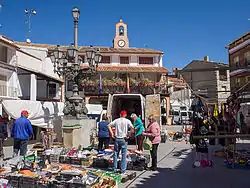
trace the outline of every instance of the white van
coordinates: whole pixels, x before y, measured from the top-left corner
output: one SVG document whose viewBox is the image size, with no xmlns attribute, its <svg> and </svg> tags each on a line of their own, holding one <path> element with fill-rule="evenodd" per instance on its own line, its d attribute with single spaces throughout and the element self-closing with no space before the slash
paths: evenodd
<svg viewBox="0 0 250 188">
<path fill-rule="evenodd" d="M 181 123 L 184 124 L 188 124 L 189 122 L 189 118 L 190 120 L 189 115 L 188 111 L 180 111 Z"/>
</svg>

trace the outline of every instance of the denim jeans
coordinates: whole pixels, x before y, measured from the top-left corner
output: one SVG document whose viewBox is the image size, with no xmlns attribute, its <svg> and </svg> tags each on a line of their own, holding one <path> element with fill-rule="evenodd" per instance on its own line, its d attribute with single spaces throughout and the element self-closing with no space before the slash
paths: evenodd
<svg viewBox="0 0 250 188">
<path fill-rule="evenodd" d="M 126 141 L 123 139 L 117 139 L 115 140 L 114 149 L 114 159 L 113 157 L 114 169 L 116 170 L 118 165 L 117 163 L 120 151 L 121 151 L 122 156 L 121 163 L 121 173 L 124 173 L 126 171 L 127 163 L 126 159 L 127 151 L 127 141 Z"/>
<path fill-rule="evenodd" d="M 20 149 L 20 155 L 23 156 L 26 154 L 27 150 L 28 141 L 27 140 L 15 139 L 14 140 L 14 155 L 17 156 L 19 152 Z"/>
</svg>

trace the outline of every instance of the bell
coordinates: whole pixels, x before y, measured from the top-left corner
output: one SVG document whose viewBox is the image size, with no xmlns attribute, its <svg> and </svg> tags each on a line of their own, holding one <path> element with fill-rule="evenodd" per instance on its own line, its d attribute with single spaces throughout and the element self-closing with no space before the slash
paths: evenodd
<svg viewBox="0 0 250 188">
<path fill-rule="evenodd" d="M 124 34 L 123 33 L 123 30 L 121 28 L 120 30 L 120 35 Z"/>
</svg>

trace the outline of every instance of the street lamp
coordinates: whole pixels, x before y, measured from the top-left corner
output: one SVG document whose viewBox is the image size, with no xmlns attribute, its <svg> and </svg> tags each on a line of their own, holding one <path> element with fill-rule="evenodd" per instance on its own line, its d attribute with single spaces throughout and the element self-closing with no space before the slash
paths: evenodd
<svg viewBox="0 0 250 188">
<path fill-rule="evenodd" d="M 99 50 L 94 49 L 92 45 L 85 51 L 87 59 L 88 67 L 83 69 L 81 67 L 82 64 L 85 63 L 83 58 L 79 57 L 78 46 L 78 23 L 80 12 L 77 8 L 72 9 L 72 14 L 74 21 L 74 44 L 70 48 L 66 49 L 61 49 L 59 45 L 54 49 L 50 55 L 51 60 L 54 65 L 54 72 L 66 80 L 73 80 L 74 84 L 73 85 L 73 93 L 71 97 L 65 102 L 65 106 L 63 111 L 65 115 L 69 115 L 74 116 L 79 119 L 87 118 L 87 112 L 88 112 L 82 97 L 79 94 L 78 84 L 80 79 L 89 77 L 97 72 L 97 67 L 101 60 L 101 55 Z"/>
<path fill-rule="evenodd" d="M 31 28 L 30 24 L 31 20 L 31 16 L 34 15 L 38 14 L 37 13 L 34 9 L 28 10 L 30 9 L 25 9 L 25 14 L 27 15 L 27 19 L 26 23 L 28 24 L 28 37 L 26 41 L 29 43 L 31 42 L 30 38 Z"/>
</svg>

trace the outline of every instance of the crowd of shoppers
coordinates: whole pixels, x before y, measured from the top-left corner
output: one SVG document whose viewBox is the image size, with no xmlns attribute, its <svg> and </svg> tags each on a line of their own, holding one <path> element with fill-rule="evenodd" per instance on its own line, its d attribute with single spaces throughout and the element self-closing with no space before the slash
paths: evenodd
<svg viewBox="0 0 250 188">
<path fill-rule="evenodd" d="M 120 112 L 120 117 L 109 123 L 107 116 L 105 115 L 102 116 L 103 121 L 99 122 L 98 127 L 98 141 L 99 139 L 98 151 L 102 151 L 109 148 L 109 144 L 110 138 L 114 138 L 114 148 L 113 165 L 115 171 L 120 171 L 122 174 L 126 172 L 127 164 L 126 158 L 128 146 L 128 141 L 130 134 L 128 133 L 134 131 L 136 139 L 138 153 L 142 153 L 143 149 L 143 145 L 145 138 L 149 138 L 152 144 L 152 147 L 150 151 L 151 156 L 152 160 L 152 165 L 149 169 L 153 171 L 157 170 L 157 157 L 158 147 L 161 140 L 160 125 L 158 124 L 154 115 L 150 115 L 148 118 L 149 123 L 146 129 L 141 119 L 137 115 L 133 113 L 130 117 L 132 122 L 127 118 L 127 112 L 124 110 Z M 118 170 L 118 158 L 121 152 L 121 166 Z M 114 127 L 114 132 L 113 130 Z"/>
</svg>

